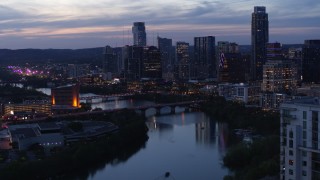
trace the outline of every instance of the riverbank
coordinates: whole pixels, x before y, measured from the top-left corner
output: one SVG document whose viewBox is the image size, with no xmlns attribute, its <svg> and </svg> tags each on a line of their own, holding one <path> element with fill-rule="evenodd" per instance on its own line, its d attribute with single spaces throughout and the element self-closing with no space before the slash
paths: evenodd
<svg viewBox="0 0 320 180">
<path fill-rule="evenodd" d="M 234 176 L 227 176 L 223 179 L 228 180 L 239 179 L 254 180 L 266 177 L 276 177 L 279 173 L 279 157 L 280 149 L 279 144 L 280 118 L 278 112 L 268 111 L 264 111 L 259 108 L 248 108 L 240 103 L 227 101 L 222 97 L 211 97 L 209 101 L 202 104 L 201 109 L 212 117 L 221 122 L 226 122 L 229 126 L 230 129 L 248 129 L 257 134 L 261 135 L 261 138 L 255 140 L 251 143 L 240 141 L 230 148 L 223 159 L 224 166 L 227 167 L 234 172 Z"/>
<path fill-rule="evenodd" d="M 82 142 L 65 147 L 62 151 L 42 160 L 28 161 L 23 162 L 19 161 L 13 162 L 9 164 L 0 171 L 1 180 L 6 179 L 21 179 L 22 176 L 25 179 L 37 179 L 60 178 L 65 179 L 76 174 L 80 173 L 82 177 L 87 176 L 93 172 L 89 170 L 97 169 L 104 164 L 115 161 L 120 162 L 126 161 L 131 156 L 144 146 L 148 138 L 147 133 L 148 130 L 145 124 L 145 119 L 143 116 L 139 115 L 132 111 L 125 110 L 119 112 L 109 113 L 91 118 L 94 120 L 100 120 L 109 121 L 117 125 L 120 128 L 118 132 L 101 138 L 93 142 Z"/>
</svg>

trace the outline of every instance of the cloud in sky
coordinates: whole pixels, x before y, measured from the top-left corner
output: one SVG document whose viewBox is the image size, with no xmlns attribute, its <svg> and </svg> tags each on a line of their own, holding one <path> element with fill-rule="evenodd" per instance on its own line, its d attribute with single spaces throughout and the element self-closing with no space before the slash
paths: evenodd
<svg viewBox="0 0 320 180">
<path fill-rule="evenodd" d="M 312 0 L 297 1 L 287 0 L 278 1 L 274 0 L 191 0 L 180 0 L 175 2 L 171 0 L 119 0 L 115 1 L 107 0 L 81 1 L 77 0 L 8 0 L 0 3 L 0 48 L 79 48 L 103 46 L 108 44 L 114 46 L 120 46 L 131 43 L 131 26 L 134 21 L 146 21 L 149 45 L 155 44 L 154 38 L 157 34 L 161 36 L 171 38 L 175 41 L 186 41 L 193 44 L 193 37 L 211 35 L 216 36 L 217 41 L 222 40 L 234 41 L 240 44 L 250 44 L 250 38 L 251 15 L 254 6 L 260 5 L 266 6 L 269 16 L 270 40 L 285 43 L 303 43 L 304 39 L 315 39 L 320 37 L 320 26 L 318 22 L 320 17 L 320 2 Z"/>
</svg>

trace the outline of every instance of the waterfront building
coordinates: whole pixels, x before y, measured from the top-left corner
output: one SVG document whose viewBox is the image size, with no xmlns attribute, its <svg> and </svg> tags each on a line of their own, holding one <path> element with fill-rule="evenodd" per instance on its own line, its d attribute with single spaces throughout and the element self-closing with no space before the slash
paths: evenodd
<svg viewBox="0 0 320 180">
<path fill-rule="evenodd" d="M 10 120 L 8 119 L 17 120 L 23 120 L 32 119 L 37 116 L 47 116 L 51 114 L 51 104 L 49 100 L 27 100 L 22 103 L 18 104 L 5 104 L 4 107 L 4 119 Z"/>
<path fill-rule="evenodd" d="M 205 37 L 195 37 L 194 40 L 194 58 L 192 64 L 192 66 L 195 70 L 195 78 L 197 79 L 201 79 L 216 78 L 217 76 L 217 68 L 215 56 L 215 37 L 213 36 L 209 36 Z"/>
<path fill-rule="evenodd" d="M 320 66 L 320 40 L 305 40 L 302 51 L 302 76 L 303 82 L 310 83 L 320 83 L 320 70 L 319 72 Z"/>
<path fill-rule="evenodd" d="M 143 22 L 134 22 L 133 25 L 132 29 L 133 37 L 133 45 L 138 46 L 146 46 L 146 36 L 145 23 Z"/>
<path fill-rule="evenodd" d="M 219 96 L 223 96 L 227 100 L 242 102 L 246 104 L 257 105 L 258 100 L 259 102 L 259 97 L 260 87 L 256 85 L 252 85 L 241 83 L 237 84 L 227 83 L 222 83 L 218 85 L 218 92 Z"/>
<path fill-rule="evenodd" d="M 319 118 L 320 106 L 318 97 L 306 97 L 301 99 L 297 99 L 281 104 L 280 109 L 281 116 L 280 139 L 280 178 L 284 180 L 296 179 L 303 180 L 309 180 L 320 179 L 320 151 L 319 136 L 320 138 L 319 129 Z"/>
<path fill-rule="evenodd" d="M 74 85 L 59 86 L 61 87 L 52 88 L 51 91 L 51 98 L 52 110 L 58 111 L 56 110 L 66 110 L 66 111 L 70 110 L 74 110 L 79 108 L 80 107 L 79 94 L 79 85 L 77 84 L 72 84 Z"/>
<path fill-rule="evenodd" d="M 8 125 L 8 138 L 12 144 L 12 148 L 20 150 L 25 150 L 29 149 L 33 145 L 37 144 L 41 146 L 46 149 L 51 149 L 55 147 L 61 147 L 67 144 L 76 142 L 81 141 L 92 141 L 98 138 L 118 130 L 118 127 L 113 124 L 109 122 L 95 121 L 72 121 L 74 122 L 66 121 L 61 121 L 57 122 L 44 122 L 28 124 Z M 75 131 L 70 125 L 70 123 L 78 123 L 82 127 L 82 131 Z"/>
<path fill-rule="evenodd" d="M 251 72 L 251 76 L 252 80 L 262 80 L 262 76 L 263 66 L 266 60 L 266 44 L 269 40 L 269 28 L 268 15 L 266 12 L 266 7 L 260 6 L 255 6 L 254 8 L 254 12 L 252 13 L 251 30 L 251 41 L 252 49 Z"/>
</svg>

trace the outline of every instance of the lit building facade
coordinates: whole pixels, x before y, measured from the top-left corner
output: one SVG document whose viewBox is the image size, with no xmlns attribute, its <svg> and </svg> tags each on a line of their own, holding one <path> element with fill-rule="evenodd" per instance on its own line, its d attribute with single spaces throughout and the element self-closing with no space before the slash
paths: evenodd
<svg viewBox="0 0 320 180">
<path fill-rule="evenodd" d="M 320 70 L 319 72 L 320 66 L 320 40 L 305 40 L 302 51 L 302 76 L 303 82 L 312 83 L 320 83 Z"/>
<path fill-rule="evenodd" d="M 76 109 L 80 107 L 79 94 L 79 85 L 75 84 L 77 85 L 72 85 L 62 86 L 54 88 L 51 89 L 52 109 Z"/>
<path fill-rule="evenodd" d="M 132 29 L 133 37 L 133 45 L 138 46 L 146 46 L 146 40 L 147 42 L 146 36 L 145 23 L 143 22 L 134 22 L 133 25 Z"/>
<path fill-rule="evenodd" d="M 189 47 L 189 43 L 183 42 L 177 42 L 176 47 L 176 59 L 177 73 L 178 77 L 177 78 L 181 80 L 189 80 L 190 76 L 190 64 Z"/>
<path fill-rule="evenodd" d="M 33 116 L 40 115 L 46 115 L 46 116 L 51 114 L 51 105 L 50 101 L 46 100 L 39 100 L 35 101 L 24 101 L 23 103 L 19 104 L 5 104 L 4 107 L 4 111 L 5 117 L 12 118 L 10 115 L 12 115 L 16 117 L 13 119 L 31 119 L 35 117 Z"/>
<path fill-rule="evenodd" d="M 296 99 L 282 104 L 280 110 L 281 116 L 280 139 L 280 179 L 287 180 L 293 179 L 306 180 L 311 180 L 320 179 L 320 151 L 319 136 L 320 138 L 319 129 L 319 115 L 320 109 L 319 98 L 308 98 Z"/>
<path fill-rule="evenodd" d="M 251 30 L 251 40 L 252 50 L 251 71 L 251 76 L 252 80 L 262 80 L 262 76 L 263 66 L 266 60 L 266 44 L 269 40 L 269 28 L 268 15 L 266 12 L 266 8 L 262 6 L 257 6 L 255 7 L 254 8 L 254 12 L 252 13 Z"/>
<path fill-rule="evenodd" d="M 296 92 L 295 91 L 297 87 L 297 69 L 296 65 L 293 61 L 287 60 L 280 61 L 272 60 L 274 61 L 269 61 L 264 65 L 263 66 L 263 74 L 262 91 L 265 92 L 288 93 Z"/>
<path fill-rule="evenodd" d="M 143 61 L 142 59 L 143 64 L 143 68 L 142 77 L 144 78 L 157 79 L 161 79 L 162 77 L 161 59 L 160 50 L 153 46 L 147 47 L 149 46 L 147 46 L 143 48 Z"/>
</svg>

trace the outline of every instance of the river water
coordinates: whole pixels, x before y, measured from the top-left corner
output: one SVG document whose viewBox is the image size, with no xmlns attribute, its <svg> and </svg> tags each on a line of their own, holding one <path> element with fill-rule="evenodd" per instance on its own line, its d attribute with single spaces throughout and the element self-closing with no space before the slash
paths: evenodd
<svg viewBox="0 0 320 180">
<path fill-rule="evenodd" d="M 206 180 L 212 179 L 219 180 L 229 173 L 228 168 L 223 168 L 222 163 L 222 159 L 228 147 L 228 129 L 226 125 L 215 121 L 202 112 L 185 112 L 183 107 L 176 107 L 176 114 L 169 114 L 170 108 L 166 107 L 161 110 L 162 115 L 155 116 L 155 109 L 150 109 L 146 111 L 147 121 L 146 123 L 149 129 L 148 134 L 149 138 L 144 148 L 141 149 L 124 162 L 105 164 L 105 166 L 96 170 L 91 171 L 89 176 L 79 178 L 81 179 L 86 178 L 90 180 L 147 180 L 162 179 L 191 180 Z M 154 103 L 147 101 L 125 100 L 116 100 L 114 101 L 92 103 L 92 109 L 97 108 L 105 109 L 126 108 L 135 106 L 148 105 Z M 95 94 L 83 94 L 80 96 L 89 96 Z M 169 177 L 165 177 L 166 172 L 170 173 Z"/>
</svg>

